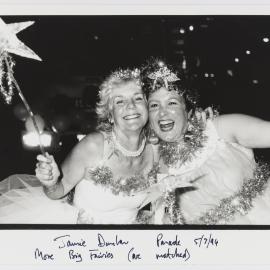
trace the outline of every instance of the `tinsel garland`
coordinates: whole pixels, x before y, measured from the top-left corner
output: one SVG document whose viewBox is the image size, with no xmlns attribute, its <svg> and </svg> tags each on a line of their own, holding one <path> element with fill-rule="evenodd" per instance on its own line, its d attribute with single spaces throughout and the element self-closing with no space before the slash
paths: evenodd
<svg viewBox="0 0 270 270">
<path fill-rule="evenodd" d="M 140 210 L 138 213 L 138 214 L 135 221 L 134 220 L 133 224 L 149 224 L 153 223 L 152 221 L 153 215 L 154 217 L 154 212 L 149 210 Z"/>
<path fill-rule="evenodd" d="M 162 159 L 165 165 L 169 167 L 177 166 L 178 167 L 183 166 L 186 162 L 190 162 L 194 158 L 196 158 L 196 154 L 204 145 L 208 137 L 204 133 L 206 127 L 206 123 L 201 119 L 198 119 L 195 115 L 189 119 L 187 130 L 183 138 L 183 142 L 160 142 L 159 148 L 159 152 Z M 169 220 L 171 224 L 181 224 L 185 223 L 185 221 L 178 204 L 176 196 L 175 191 L 170 192 L 166 192 L 165 197 L 165 206 L 168 212 Z M 218 113 L 215 109 L 213 117 L 217 117 Z"/>
<path fill-rule="evenodd" d="M 96 185 L 98 184 L 110 189 L 113 194 L 116 195 L 123 194 L 121 195 L 129 196 L 135 193 L 135 192 L 139 192 L 144 190 L 151 186 L 152 184 L 156 183 L 156 176 L 155 178 L 156 170 L 156 166 L 154 166 L 152 170 L 147 174 L 147 177 L 141 174 L 139 174 L 129 177 L 120 177 L 114 180 L 112 170 L 107 166 L 100 166 L 94 169 L 88 169 L 87 178 L 93 180 Z"/>
<path fill-rule="evenodd" d="M 13 70 L 15 63 L 11 56 L 7 53 L 6 52 L 2 52 L 0 56 L 0 91 L 4 99 L 7 104 L 11 104 L 12 98 L 14 94 L 14 93 Z"/>
<path fill-rule="evenodd" d="M 192 117 L 189 121 L 186 133 L 185 133 L 183 138 L 183 142 L 167 142 L 161 141 L 159 147 L 159 152 L 162 159 L 165 165 L 169 166 L 173 166 L 177 165 L 180 161 L 182 165 L 187 162 L 192 160 L 195 156 L 196 152 L 202 148 L 207 138 L 203 131 L 205 130 L 205 122 L 199 118 L 199 121 L 196 117 Z"/>
<path fill-rule="evenodd" d="M 184 218 L 182 214 L 179 206 L 177 201 L 176 190 L 172 191 L 167 191 L 165 194 L 165 203 L 166 207 L 165 210 L 168 214 L 169 218 L 169 222 L 172 224 L 184 224 L 185 222 Z"/>
<path fill-rule="evenodd" d="M 254 174 L 254 178 L 245 181 L 240 191 L 229 197 L 221 200 L 219 205 L 214 208 L 209 210 L 203 215 L 191 224 L 204 224 L 208 225 L 221 224 L 225 224 L 229 222 L 233 219 L 236 214 L 246 215 L 251 209 L 253 207 L 252 202 L 257 196 L 261 195 L 265 189 L 267 185 L 266 184 L 270 176 L 269 164 L 263 163 L 257 165 Z"/>
</svg>

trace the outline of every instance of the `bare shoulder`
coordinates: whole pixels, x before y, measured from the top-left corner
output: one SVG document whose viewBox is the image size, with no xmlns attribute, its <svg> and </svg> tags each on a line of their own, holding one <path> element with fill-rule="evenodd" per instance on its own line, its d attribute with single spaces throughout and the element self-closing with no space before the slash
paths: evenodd
<svg viewBox="0 0 270 270">
<path fill-rule="evenodd" d="M 216 117 L 213 121 L 213 122 L 215 126 L 220 137 L 232 142 L 238 142 L 239 140 L 239 134 L 243 134 L 243 131 L 248 127 L 261 120 L 257 118 L 250 116 L 242 114 L 226 114 Z"/>
<path fill-rule="evenodd" d="M 99 153 L 103 148 L 104 136 L 99 132 L 94 132 L 85 136 L 78 144 L 78 148 L 80 148 L 80 150 L 88 151 L 96 153 Z"/>
<path fill-rule="evenodd" d="M 234 113 L 236 114 L 227 114 L 221 115 L 215 118 L 213 121 L 216 126 L 216 127 L 221 128 L 228 126 L 236 128 L 240 125 L 238 124 L 247 124 L 254 121 L 259 120 L 261 120 L 257 118 L 252 116 L 242 114 L 238 114 Z"/>
<path fill-rule="evenodd" d="M 84 166 L 84 165 L 95 162 L 102 159 L 103 157 L 103 151 L 104 137 L 101 133 L 97 132 L 95 132 L 85 136 L 82 140 L 77 143 L 77 144 L 72 150 L 70 154 L 67 159 L 67 161 L 71 161 L 76 163 L 80 163 L 80 165 Z"/>
</svg>

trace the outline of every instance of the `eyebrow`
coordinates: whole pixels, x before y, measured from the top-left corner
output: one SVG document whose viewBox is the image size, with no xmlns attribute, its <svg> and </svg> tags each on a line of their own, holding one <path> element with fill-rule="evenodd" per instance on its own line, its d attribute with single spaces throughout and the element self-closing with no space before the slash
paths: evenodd
<svg viewBox="0 0 270 270">
<path fill-rule="evenodd" d="M 123 95 L 115 95 L 117 96 L 112 96 L 112 98 L 115 98 L 120 97 L 121 98 L 125 96 Z M 133 96 L 138 95 L 145 95 L 142 93 L 136 92 L 138 93 L 134 93 Z"/>
<path fill-rule="evenodd" d="M 158 102 L 160 101 L 154 100 L 148 100 L 148 103 L 153 102 Z"/>
<path fill-rule="evenodd" d="M 116 96 L 112 96 L 113 100 L 115 98 L 122 98 L 124 96 L 122 95 L 118 95 Z"/>
</svg>

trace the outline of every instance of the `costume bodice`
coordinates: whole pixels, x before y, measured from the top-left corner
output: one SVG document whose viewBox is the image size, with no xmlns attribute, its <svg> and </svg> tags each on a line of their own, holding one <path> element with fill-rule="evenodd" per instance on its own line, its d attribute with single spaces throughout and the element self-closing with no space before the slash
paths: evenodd
<svg viewBox="0 0 270 270">
<path fill-rule="evenodd" d="M 198 151 L 192 159 L 183 166 L 175 167 L 169 169 L 169 174 L 183 174 L 183 177 L 187 178 L 192 181 L 193 187 L 186 189 L 179 197 L 179 202 L 182 214 L 187 223 L 191 223 L 206 212 L 220 203 L 221 199 L 229 197 L 241 188 L 245 180 L 253 177 L 253 172 L 256 164 L 254 159 L 252 150 L 246 148 L 238 144 L 225 141 L 219 137 L 212 121 L 208 121 L 205 131 L 207 139 L 201 151 Z"/>
<path fill-rule="evenodd" d="M 110 158 L 114 151 L 114 146 L 108 134 L 104 134 L 104 148 L 103 158 L 95 167 L 86 167 L 83 179 L 76 186 L 73 203 L 76 207 L 80 209 L 80 213 L 78 223 L 116 224 L 127 224 L 135 222 L 138 210 L 146 204 L 148 193 L 144 192 L 144 188 L 148 188 L 149 184 L 147 176 L 147 172 L 132 176 L 127 177 L 115 178 L 111 169 L 107 164 L 108 159 Z"/>
<path fill-rule="evenodd" d="M 225 208 L 223 209 L 227 199 L 234 198 L 245 186 L 248 179 L 254 179 L 254 172 L 256 165 L 252 150 L 235 143 L 228 142 L 219 137 L 216 129 L 212 121 L 208 120 L 204 133 L 206 140 L 203 144 L 202 148 L 195 152 L 193 157 L 185 163 L 179 161 L 168 169 L 170 175 L 181 175 L 183 179 L 190 181 L 194 186 L 180 190 L 177 199 L 181 215 L 185 223 L 190 224 L 204 224 L 206 213 L 210 214 L 209 224 L 211 224 L 211 215 L 210 211 L 217 210 L 221 212 L 225 212 Z M 228 219 L 221 218 L 216 224 L 270 224 L 270 218 L 269 212 L 270 206 L 269 193 L 270 189 L 267 181 L 266 186 L 260 194 L 252 199 L 252 208 L 248 208 L 247 213 L 243 214 L 239 208 L 233 216 L 227 215 Z M 241 196 L 242 203 L 247 202 L 249 198 L 246 199 Z M 239 198 L 233 201 L 231 203 L 239 203 Z M 257 192 L 253 189 L 252 193 Z"/>
</svg>

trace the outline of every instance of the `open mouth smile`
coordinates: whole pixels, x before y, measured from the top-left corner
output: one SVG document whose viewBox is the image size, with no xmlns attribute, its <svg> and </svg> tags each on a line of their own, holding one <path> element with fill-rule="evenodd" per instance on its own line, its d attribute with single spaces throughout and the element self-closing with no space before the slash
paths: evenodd
<svg viewBox="0 0 270 270">
<path fill-rule="evenodd" d="M 124 120 L 131 120 L 136 119 L 140 117 L 140 114 L 137 113 L 135 114 L 128 115 L 123 117 Z"/>
<path fill-rule="evenodd" d="M 171 131 L 173 129 L 174 125 L 174 121 L 172 120 L 160 120 L 159 122 L 158 120 L 159 127 L 161 131 L 166 132 Z"/>
</svg>

